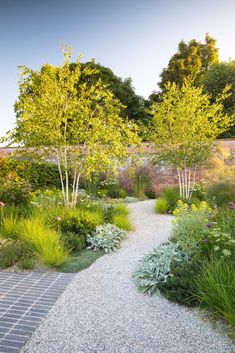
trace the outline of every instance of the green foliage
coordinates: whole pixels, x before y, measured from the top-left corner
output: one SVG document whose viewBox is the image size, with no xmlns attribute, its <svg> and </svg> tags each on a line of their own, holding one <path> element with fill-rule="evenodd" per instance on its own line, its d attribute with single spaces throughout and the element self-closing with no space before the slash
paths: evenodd
<svg viewBox="0 0 235 353">
<path fill-rule="evenodd" d="M 59 236 L 57 232 L 51 229 L 46 226 L 42 219 L 30 218 L 23 221 L 21 226 L 19 238 L 28 244 L 32 246 L 35 252 L 39 257 L 45 265 L 52 267 L 56 267 L 60 265 L 64 262 L 68 260 L 69 254 Z"/>
<path fill-rule="evenodd" d="M 5 179 L 10 174 L 15 173 L 19 177 L 23 179 L 28 181 L 32 187 L 33 190 L 48 188 L 60 188 L 60 182 L 58 170 L 57 166 L 53 163 L 39 162 L 28 160 L 19 159 L 12 157 L 2 157 L 0 160 L 0 179 Z"/>
<path fill-rule="evenodd" d="M 28 181 L 19 177 L 13 173 L 14 174 L 8 175 L 8 177 L 5 181 L 1 183 L 0 188 L 0 200 L 7 204 L 22 205 L 26 205 L 30 202 L 31 198 L 31 186 Z"/>
<path fill-rule="evenodd" d="M 178 213 L 178 215 L 174 221 L 171 232 L 171 241 L 177 243 L 180 249 L 188 256 L 200 256 L 202 248 L 203 241 L 208 238 L 210 230 L 207 226 L 209 222 L 209 215 L 207 209 L 197 209 L 194 205 L 195 210 L 194 212 L 189 208 L 185 209 L 181 206 L 180 213 L 175 211 L 176 215 Z"/>
<path fill-rule="evenodd" d="M 224 259 L 218 260 L 217 259 L 206 263 L 202 272 L 200 276 L 196 279 L 197 293 L 197 297 L 200 301 L 202 306 L 210 309 L 217 317 L 227 320 L 235 329 L 235 295 L 234 297 L 235 289 L 235 267 L 234 262 L 231 262 L 231 260 Z"/>
<path fill-rule="evenodd" d="M 164 214 L 168 212 L 169 206 L 167 199 L 163 197 L 160 197 L 156 199 L 155 205 L 155 209 L 156 213 Z"/>
<path fill-rule="evenodd" d="M 161 245 L 150 253 L 146 255 L 141 259 L 137 268 L 132 277 L 137 286 L 139 291 L 143 293 L 151 295 L 158 291 L 159 284 L 166 282 L 170 272 L 171 264 L 173 260 L 182 261 L 184 257 L 182 253 L 178 251 L 176 244 L 172 243 L 166 243 Z"/>
<path fill-rule="evenodd" d="M 202 251 L 205 258 L 207 254 L 208 258 L 212 256 L 215 258 L 227 258 L 232 256 L 235 255 L 235 241 L 229 233 L 225 233 L 221 231 L 222 230 L 218 228 L 214 228 L 209 232 L 208 233 L 207 238 L 204 239 L 204 243 L 202 247 Z"/>
<path fill-rule="evenodd" d="M 106 224 L 97 227 L 95 232 L 94 232 L 90 235 L 87 236 L 87 241 L 90 246 L 91 249 L 98 250 L 103 250 L 106 252 L 111 252 L 117 250 L 120 246 L 120 241 L 126 237 L 126 233 L 125 231 L 120 229 L 116 226 L 112 224 Z"/>
<path fill-rule="evenodd" d="M 66 247 L 72 251 L 80 251 L 86 248 L 86 238 L 84 234 L 80 234 L 68 231 L 67 232 L 61 233 L 61 238 L 63 241 Z"/>
<path fill-rule="evenodd" d="M 117 226 L 119 228 L 124 230 L 129 231 L 133 229 L 130 221 L 127 215 L 121 214 L 117 214 L 113 216 L 113 224 Z"/>
<path fill-rule="evenodd" d="M 228 62 L 220 62 L 211 66 L 205 73 L 202 80 L 203 87 L 205 92 L 209 93 L 212 97 L 212 102 L 221 94 L 226 85 L 230 85 L 231 89 L 231 94 L 223 103 L 224 111 L 230 115 L 234 115 L 235 111 L 235 60 L 232 60 Z M 220 137 L 235 137 L 235 120 L 233 127 Z"/>
<path fill-rule="evenodd" d="M 219 59 L 218 56 L 218 50 L 215 46 L 217 41 L 208 35 L 210 34 L 206 34 L 205 39 L 205 44 L 199 42 L 194 39 L 189 42 L 188 44 L 183 41 L 179 42 L 177 53 L 172 56 L 168 64 L 168 67 L 164 69 L 161 74 L 161 82 L 158 84 L 163 91 L 167 82 L 174 82 L 178 84 L 182 85 L 185 79 L 191 79 L 196 84 L 200 82 L 201 78 L 210 67 L 213 64 L 217 63 Z"/>
<path fill-rule="evenodd" d="M 88 62 L 82 65 L 82 69 L 90 68 L 96 71 L 94 73 L 88 80 L 86 76 L 84 79 L 88 84 L 93 84 L 100 79 L 103 83 L 107 85 L 109 89 L 114 95 L 126 108 L 121 110 L 121 116 L 124 118 L 128 118 L 137 122 L 144 122 L 148 119 L 148 115 L 145 110 L 145 105 L 146 103 L 144 98 L 140 96 L 136 95 L 132 82 L 131 78 L 122 79 L 114 74 L 111 69 L 108 68 L 94 62 Z M 72 68 L 74 65 L 72 63 Z"/>
<path fill-rule="evenodd" d="M 98 211 L 92 210 L 81 210 L 77 209 L 73 210 L 69 209 L 63 209 L 59 215 L 61 219 L 59 223 L 60 228 L 62 232 L 70 232 L 75 233 L 81 235 L 86 235 L 94 231 L 98 225 L 102 224 L 104 221 L 104 217 L 103 213 L 99 210 Z"/>
<path fill-rule="evenodd" d="M 0 268 L 6 268 L 11 267 L 15 265 L 20 269 L 24 269 L 28 268 L 27 266 L 27 262 L 28 260 L 28 266 L 30 261 L 32 269 L 34 266 L 34 261 L 33 256 L 32 249 L 24 243 L 19 241 L 20 240 L 8 240 L 10 239 L 2 240 L 0 238 Z"/>
<path fill-rule="evenodd" d="M 198 304 L 198 300 L 195 296 L 195 283 L 194 281 L 200 273 L 200 267 L 198 263 L 190 260 L 186 257 L 181 261 L 172 261 L 170 269 L 170 273 L 165 282 L 159 284 L 158 288 L 163 295 L 168 299 L 177 303 L 186 305 L 191 306 Z"/>
<path fill-rule="evenodd" d="M 235 211 L 226 207 L 222 207 L 224 208 L 220 208 L 216 214 L 215 219 L 216 223 L 218 228 L 220 228 L 222 232 L 230 234 L 233 238 L 234 240 L 235 238 Z"/>
<path fill-rule="evenodd" d="M 169 207 L 168 208 L 168 212 L 171 213 L 173 212 L 177 205 L 178 200 L 180 199 L 179 188 L 177 187 L 165 187 L 161 193 L 162 197 L 166 199 Z"/>
<path fill-rule="evenodd" d="M 206 197 L 208 200 L 212 205 L 216 205 L 217 207 L 226 206 L 228 205 L 228 203 L 235 200 L 235 184 L 234 180 L 228 181 L 230 180 L 225 180 L 227 181 L 219 181 L 214 183 L 208 187 L 207 193 Z"/>
<path fill-rule="evenodd" d="M 7 217 L 5 217 L 1 225 L 0 231 L 1 233 L 1 237 L 7 239 L 11 239 L 15 240 L 18 239 L 20 231 L 19 229 L 20 227 L 21 222 L 18 217 L 13 216 L 12 214 Z"/>
</svg>

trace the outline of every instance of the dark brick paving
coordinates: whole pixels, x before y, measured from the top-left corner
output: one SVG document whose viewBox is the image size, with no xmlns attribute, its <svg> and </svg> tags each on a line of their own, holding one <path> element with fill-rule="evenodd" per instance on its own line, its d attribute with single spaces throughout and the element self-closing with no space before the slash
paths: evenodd
<svg viewBox="0 0 235 353">
<path fill-rule="evenodd" d="M 74 274 L 52 273 L 37 272 L 25 273 L 20 273 L 0 272 L 0 353 L 18 353 L 38 326 L 74 276 Z"/>
</svg>

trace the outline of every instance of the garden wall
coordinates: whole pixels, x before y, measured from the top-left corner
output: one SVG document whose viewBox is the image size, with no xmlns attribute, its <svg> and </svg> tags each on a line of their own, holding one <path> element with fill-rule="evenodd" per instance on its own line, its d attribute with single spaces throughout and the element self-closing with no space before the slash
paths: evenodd
<svg viewBox="0 0 235 353">
<path fill-rule="evenodd" d="M 173 168 L 166 166 L 157 166 L 151 169 L 151 178 L 153 182 L 152 188 L 155 192 L 159 192 L 167 184 L 172 185 L 177 184 L 177 171 Z M 221 149 L 229 152 L 230 156 L 226 161 L 229 165 L 235 165 L 235 139 L 226 139 L 224 140 L 218 140 L 217 142 L 221 147 Z M 5 156 L 17 151 L 16 147 L 9 148 L 7 147 L 0 147 L 0 156 Z M 202 180 L 205 172 L 205 168 L 198 173 L 198 180 Z"/>
</svg>

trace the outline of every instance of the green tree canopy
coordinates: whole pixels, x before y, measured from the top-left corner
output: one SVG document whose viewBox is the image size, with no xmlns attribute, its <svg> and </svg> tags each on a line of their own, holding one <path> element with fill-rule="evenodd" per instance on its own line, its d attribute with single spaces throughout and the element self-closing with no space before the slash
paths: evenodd
<svg viewBox="0 0 235 353">
<path fill-rule="evenodd" d="M 81 69 L 82 71 L 87 68 L 93 69 L 93 74 L 89 76 L 89 81 L 87 81 L 87 76 L 82 75 L 81 80 L 85 81 L 89 84 L 93 84 L 99 79 L 108 86 L 108 88 L 114 95 L 122 104 L 124 106 L 121 110 L 121 115 L 122 117 L 130 119 L 136 123 L 143 122 L 143 123 L 148 119 L 148 115 L 145 110 L 146 106 L 146 102 L 144 98 L 136 94 L 133 86 L 131 78 L 123 79 L 114 74 L 111 69 L 100 64 L 95 63 L 95 61 L 89 61 L 91 62 L 81 63 Z M 72 69 L 76 64 L 72 63 L 71 65 Z"/>
<path fill-rule="evenodd" d="M 216 47 L 216 40 L 209 36 L 207 33 L 205 39 L 205 44 L 199 42 L 194 39 L 187 43 L 181 41 L 178 46 L 178 51 L 171 58 L 166 69 L 165 67 L 160 75 L 161 79 L 159 86 L 162 90 L 165 90 L 165 85 L 169 82 L 179 84 L 181 86 L 186 78 L 197 84 L 201 79 L 201 78 L 211 65 L 218 62 L 218 50 Z"/>
<path fill-rule="evenodd" d="M 212 97 L 211 101 L 215 102 L 216 99 L 223 91 L 227 84 L 231 87 L 230 91 L 231 95 L 226 98 L 223 103 L 224 112 L 228 114 L 234 118 L 235 114 L 235 60 L 227 62 L 221 62 L 216 64 L 212 66 L 206 71 L 204 76 L 202 79 L 202 83 L 204 87 L 204 92 L 209 93 Z M 228 137 L 235 137 L 235 119 L 234 125 L 226 132 L 221 136 Z"/>
<path fill-rule="evenodd" d="M 160 102 L 152 104 L 150 112 L 152 114 L 150 138 L 156 148 L 157 159 L 162 161 L 177 168 L 178 172 L 181 197 L 186 199 L 190 199 L 195 180 L 196 167 L 204 163 L 211 154 L 212 147 L 214 139 L 228 129 L 231 124 L 231 119 L 228 115 L 223 113 L 223 109 L 222 100 L 228 97 L 228 88 L 225 89 L 222 96 L 218 97 L 214 103 L 209 102 L 211 97 L 207 94 L 203 94 L 203 87 L 196 87 L 190 82 L 185 81 L 181 86 L 172 83 L 168 83 L 163 94 Z M 191 181 L 192 167 L 194 168 L 193 182 Z"/>
<path fill-rule="evenodd" d="M 129 153 L 128 146 L 139 143 L 135 125 L 122 119 L 120 115 L 123 106 L 115 96 L 100 79 L 88 84 L 90 78 L 98 72 L 88 66 L 82 68 L 79 57 L 72 71 L 70 63 L 71 51 L 67 49 L 64 54 L 64 62 L 62 66 L 44 65 L 40 71 L 35 71 L 23 66 L 20 75 L 19 88 L 20 94 L 15 106 L 17 113 L 16 128 L 7 136 L 11 143 L 19 143 L 27 147 L 33 147 L 34 152 L 38 151 L 40 157 L 45 158 L 52 155 L 57 163 L 60 174 L 63 198 L 66 205 L 70 204 L 74 206 L 77 201 L 77 193 L 81 175 L 89 178 L 92 173 L 109 168 L 114 170 L 120 162 L 126 158 Z M 69 172 L 73 174 L 72 195 L 69 191 Z"/>
</svg>

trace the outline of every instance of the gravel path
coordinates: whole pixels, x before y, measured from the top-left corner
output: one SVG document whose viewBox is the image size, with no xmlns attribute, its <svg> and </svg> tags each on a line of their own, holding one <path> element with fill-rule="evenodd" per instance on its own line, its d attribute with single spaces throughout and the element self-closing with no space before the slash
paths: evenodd
<svg viewBox="0 0 235 353">
<path fill-rule="evenodd" d="M 230 340 L 222 336 L 211 328 L 209 324 L 201 320 L 195 311 L 174 304 L 158 296 L 149 297 L 138 293 L 131 279 L 131 275 L 137 264 L 140 257 L 162 242 L 166 240 L 170 230 L 171 217 L 153 214 L 153 201 L 149 200 L 130 205 L 136 230 L 130 233 L 128 239 L 124 240 L 121 249 L 114 253 L 106 255 L 99 259 L 89 268 L 77 274 L 75 278 L 54 306 L 44 322 L 35 332 L 30 340 L 21 352 L 36 353 L 143 353 L 231 353 L 235 352 L 235 347 Z"/>
</svg>

